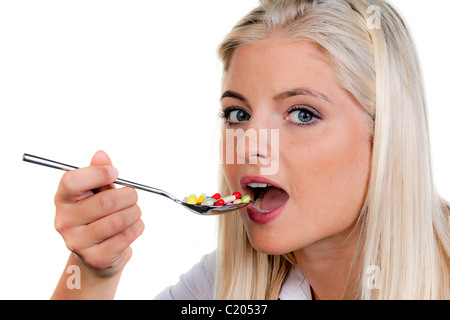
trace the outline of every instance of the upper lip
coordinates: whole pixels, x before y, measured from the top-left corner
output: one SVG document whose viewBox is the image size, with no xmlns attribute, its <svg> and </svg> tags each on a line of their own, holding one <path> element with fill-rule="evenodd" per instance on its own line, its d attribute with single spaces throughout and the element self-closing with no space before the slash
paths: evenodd
<svg viewBox="0 0 450 320">
<path fill-rule="evenodd" d="M 251 194 L 253 197 L 253 193 L 251 188 L 246 185 L 253 182 L 258 183 L 265 183 L 277 188 L 284 190 L 286 190 L 279 185 L 279 184 L 273 181 L 262 176 L 256 176 L 246 175 L 240 179 L 240 183 L 241 187 L 245 192 L 247 194 Z M 256 199 L 251 199 L 254 200 Z"/>
</svg>

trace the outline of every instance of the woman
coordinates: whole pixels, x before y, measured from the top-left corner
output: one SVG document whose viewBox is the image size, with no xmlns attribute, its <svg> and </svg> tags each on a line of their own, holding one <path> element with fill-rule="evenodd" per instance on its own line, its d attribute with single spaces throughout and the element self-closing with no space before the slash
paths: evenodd
<svg viewBox="0 0 450 320">
<path fill-rule="evenodd" d="M 297 0 L 261 1 L 261 6 L 252 11 L 237 24 L 219 47 L 219 54 L 224 66 L 222 103 L 224 158 L 230 150 L 237 151 L 233 161 L 223 161 L 222 193 L 238 190 L 252 195 L 253 203 L 238 214 L 221 215 L 219 219 L 219 245 L 216 252 L 207 256 L 174 286 L 168 288 L 157 297 L 164 299 L 444 299 L 450 298 L 449 277 L 449 204 L 440 198 L 433 185 L 428 137 L 427 117 L 422 80 L 415 49 L 410 35 L 398 13 L 384 0 Z M 66 278 L 62 277 L 53 297 L 113 298 L 123 268 L 131 256 L 130 244 L 143 232 L 135 191 L 129 188 L 113 189 L 111 184 L 118 175 L 106 154 L 99 152 L 94 157 L 90 167 L 66 173 L 55 197 L 57 211 L 55 224 L 72 253 L 68 265 L 77 264 L 87 276 L 82 291 L 67 291 Z M 238 130 L 256 133 L 265 144 L 252 147 L 228 137 L 227 132 Z M 269 132 L 279 140 L 262 139 L 262 132 Z M 262 174 L 267 165 L 273 165 L 277 170 Z M 239 157 L 246 159 L 244 164 L 235 160 Z"/>
</svg>

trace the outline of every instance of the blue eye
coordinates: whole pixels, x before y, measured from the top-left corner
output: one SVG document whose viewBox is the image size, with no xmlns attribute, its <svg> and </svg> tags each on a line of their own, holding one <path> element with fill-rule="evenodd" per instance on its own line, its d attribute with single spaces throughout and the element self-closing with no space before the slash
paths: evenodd
<svg viewBox="0 0 450 320">
<path fill-rule="evenodd" d="M 229 121 L 232 122 L 238 122 L 245 121 L 250 119 L 250 115 L 246 112 L 242 110 L 234 110 L 229 113 Z"/>
<path fill-rule="evenodd" d="M 226 123 L 230 125 L 237 124 L 241 122 L 249 120 L 251 118 L 250 114 L 245 111 L 242 109 L 234 107 L 231 107 L 221 112 L 220 117 L 221 117 L 226 119 Z"/>
<path fill-rule="evenodd" d="M 300 125 L 309 125 L 315 122 L 318 118 L 313 112 L 305 108 L 295 108 L 295 109 L 289 112 L 285 119 L 295 124 Z"/>
</svg>

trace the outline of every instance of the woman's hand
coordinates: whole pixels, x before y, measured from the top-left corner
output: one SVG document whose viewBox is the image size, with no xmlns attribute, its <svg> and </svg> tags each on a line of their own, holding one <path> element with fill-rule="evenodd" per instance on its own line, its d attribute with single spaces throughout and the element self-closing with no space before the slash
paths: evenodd
<svg viewBox="0 0 450 320">
<path fill-rule="evenodd" d="M 89 167 L 66 172 L 60 182 L 55 198 L 56 213 L 55 222 L 55 228 L 62 236 L 68 249 L 74 253 L 83 266 L 95 276 L 105 278 L 114 276 L 122 271 L 132 254 L 130 244 L 140 236 L 144 229 L 144 224 L 141 219 L 141 211 L 137 204 L 137 193 L 133 188 L 125 187 L 116 189 L 112 183 L 118 178 L 118 171 L 113 167 L 110 159 L 104 151 L 99 151 L 94 156 Z"/>
</svg>

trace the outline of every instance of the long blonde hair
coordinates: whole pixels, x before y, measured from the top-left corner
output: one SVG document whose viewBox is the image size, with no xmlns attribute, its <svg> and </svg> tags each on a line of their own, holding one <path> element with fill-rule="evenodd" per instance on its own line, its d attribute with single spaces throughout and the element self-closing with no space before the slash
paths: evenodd
<svg viewBox="0 0 450 320">
<path fill-rule="evenodd" d="M 263 39 L 275 32 L 280 32 L 287 39 L 294 41 L 308 41 L 318 44 L 335 68 L 336 81 L 356 98 L 366 111 L 367 124 L 372 135 L 372 159 L 369 185 L 365 201 L 357 222 L 361 231 L 358 249 L 354 254 L 362 257 L 361 265 L 350 270 L 357 274 L 358 284 L 352 298 L 360 299 L 450 299 L 450 265 L 449 204 L 439 197 L 433 182 L 430 153 L 427 112 L 421 72 L 415 47 L 409 31 L 400 15 L 387 1 L 377 0 L 261 0 L 261 5 L 239 21 L 219 47 L 218 52 L 223 64 L 225 77 L 233 52 L 237 47 Z M 281 255 L 266 255 L 255 250 L 249 242 L 243 224 L 238 215 L 222 215 L 219 219 L 219 243 L 217 251 L 216 299 L 277 299 L 286 275 L 295 263 L 292 253 Z M 376 287 L 368 285 L 368 273 L 374 266 L 379 272 Z M 230 191 L 223 176 L 221 182 L 222 192 L 226 194 Z"/>
</svg>

